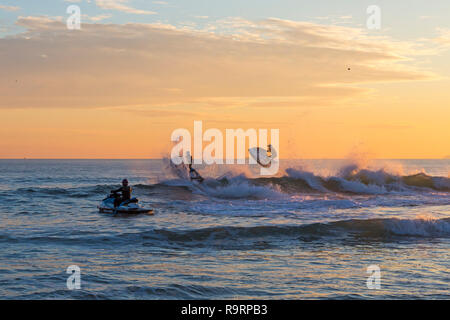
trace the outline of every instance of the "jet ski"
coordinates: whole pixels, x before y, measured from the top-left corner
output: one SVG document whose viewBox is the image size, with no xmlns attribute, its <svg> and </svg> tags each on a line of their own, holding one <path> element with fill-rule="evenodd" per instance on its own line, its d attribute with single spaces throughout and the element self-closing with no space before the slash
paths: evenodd
<svg viewBox="0 0 450 320">
<path fill-rule="evenodd" d="M 118 193 L 112 192 L 107 198 L 103 199 L 101 204 L 98 208 L 100 213 L 126 214 L 153 214 L 153 209 L 147 209 L 143 208 L 138 204 L 139 200 L 137 198 L 133 198 L 122 202 L 122 203 L 115 208 L 114 205 L 115 199 L 119 197 Z"/>
</svg>

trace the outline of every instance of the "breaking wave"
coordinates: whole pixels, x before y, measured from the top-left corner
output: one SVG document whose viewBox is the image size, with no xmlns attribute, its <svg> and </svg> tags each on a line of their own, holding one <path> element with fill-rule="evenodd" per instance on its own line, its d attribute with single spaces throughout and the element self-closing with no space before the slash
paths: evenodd
<svg viewBox="0 0 450 320">
<path fill-rule="evenodd" d="M 373 171 L 366 169 L 360 169 L 356 166 L 350 166 L 342 170 L 336 176 L 324 177 L 316 175 L 310 172 L 289 168 L 285 170 L 286 175 L 274 178 L 260 178 L 254 179 L 255 183 L 264 184 L 272 184 L 280 187 L 282 191 L 290 193 L 297 192 L 335 192 L 361 194 L 383 194 L 399 192 L 406 192 L 429 191 L 450 192 L 450 179 L 445 177 L 436 177 L 430 176 L 424 173 L 402 176 L 390 174 L 383 170 Z"/>
<path fill-rule="evenodd" d="M 228 199 L 247 199 L 251 200 L 278 199 L 299 195 L 318 194 L 326 195 L 331 193 L 333 196 L 341 194 L 346 197 L 354 195 L 415 195 L 420 194 L 424 195 L 431 194 L 438 195 L 444 200 L 450 196 L 450 178 L 431 176 L 424 173 L 420 173 L 409 175 L 397 175 L 389 173 L 384 170 L 375 170 L 361 169 L 354 165 L 342 168 L 337 174 L 329 176 L 321 176 L 308 171 L 292 168 L 287 168 L 282 176 L 276 177 L 265 177 L 251 178 L 242 173 L 235 175 L 228 173 L 217 178 L 209 178 L 205 176 L 205 181 L 200 184 L 184 178 L 167 179 L 155 184 L 142 184 L 133 185 L 134 190 L 148 194 L 157 193 L 170 193 L 175 196 L 182 193 L 195 194 L 209 198 Z M 103 196 L 113 189 L 117 188 L 117 185 L 104 184 L 104 185 L 89 185 L 76 188 L 46 187 L 32 187 L 0 191 L 0 196 L 8 196 L 8 194 L 16 192 L 34 197 L 64 197 L 85 198 Z"/>
</svg>

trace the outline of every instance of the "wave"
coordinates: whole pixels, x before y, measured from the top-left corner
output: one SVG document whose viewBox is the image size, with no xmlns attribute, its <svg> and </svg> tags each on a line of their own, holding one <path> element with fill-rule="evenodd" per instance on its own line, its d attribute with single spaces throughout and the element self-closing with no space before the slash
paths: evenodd
<svg viewBox="0 0 450 320">
<path fill-rule="evenodd" d="M 387 219 L 349 220 L 339 221 L 328 223 L 316 223 L 304 225 L 288 226 L 264 226 L 242 227 L 217 227 L 195 230 L 181 231 L 155 230 L 155 233 L 166 238 L 170 241 L 199 241 L 218 240 L 252 238 L 268 238 L 273 237 L 278 238 L 287 236 L 294 237 L 316 236 L 325 237 L 348 236 L 349 232 L 360 237 L 375 238 L 379 237 L 384 238 L 395 236 L 426 237 L 439 237 L 450 238 L 450 218 L 440 219 L 405 219 L 389 218 Z"/>
<path fill-rule="evenodd" d="M 446 177 L 433 177 L 424 173 L 402 176 L 391 174 L 383 170 L 372 171 L 367 169 L 361 169 L 354 165 L 343 168 L 336 176 L 323 177 L 307 171 L 291 168 L 286 169 L 284 175 L 277 177 L 248 178 L 244 173 L 234 176 L 230 172 L 216 179 L 207 178 L 203 184 L 199 185 L 183 179 L 176 180 L 178 184 L 187 187 L 193 191 L 210 197 L 230 199 L 270 199 L 279 198 L 285 195 L 289 195 L 305 193 L 335 193 L 368 195 L 411 194 L 419 192 L 425 193 L 436 192 L 445 193 L 450 192 L 450 179 Z"/>
<path fill-rule="evenodd" d="M 97 196 L 100 194 L 106 194 L 111 190 L 118 187 L 110 185 L 96 185 L 92 186 L 83 186 L 75 188 L 48 187 L 33 187 L 21 188 L 11 191 L 3 191 L 2 193 L 8 194 L 13 193 L 17 193 L 23 195 L 48 197 L 53 196 L 65 196 L 77 198 L 86 198 L 90 197 L 94 195 Z"/>
<path fill-rule="evenodd" d="M 315 223 L 300 225 L 228 226 L 219 226 L 206 228 L 182 230 L 172 229 L 156 229 L 133 233 L 123 233 L 111 235 L 94 233 L 78 234 L 57 234 L 33 236 L 0 235 L 0 242 L 16 242 L 72 244 L 82 244 L 92 246 L 116 246 L 120 244 L 141 244 L 146 247 L 156 244 L 170 246 L 193 246 L 197 247 L 218 246 L 235 249 L 265 248 L 277 245 L 284 241 L 344 241 L 351 245 L 355 239 L 359 245 L 362 241 L 394 241 L 411 240 L 423 238 L 450 238 L 450 218 L 436 219 L 408 219 L 388 218 L 386 219 L 369 219 L 365 220 L 357 219 L 345 220 L 326 223 Z"/>
<path fill-rule="evenodd" d="M 243 175 L 229 178 L 224 176 L 220 179 L 206 179 L 203 184 L 192 184 L 193 191 L 210 197 L 225 199 L 246 199 L 253 200 L 282 198 L 283 194 L 279 190 L 277 186 L 270 185 L 260 186 L 254 184 Z"/>
<path fill-rule="evenodd" d="M 154 184 L 138 184 L 132 186 L 134 190 L 148 195 L 157 194 L 169 194 L 173 197 L 184 195 L 185 193 L 196 194 L 209 198 L 230 199 L 276 199 L 299 194 L 319 194 L 370 195 L 387 195 L 391 194 L 408 195 L 434 193 L 445 198 L 450 190 L 450 178 L 432 176 L 422 173 L 402 176 L 389 173 L 384 170 L 376 170 L 362 169 L 355 165 L 350 165 L 342 169 L 336 174 L 328 177 L 317 175 L 312 172 L 294 168 L 287 168 L 282 176 L 276 177 L 265 177 L 251 178 L 243 174 L 235 175 L 228 173 L 217 178 L 209 178 L 205 176 L 205 181 L 201 184 L 180 177 L 170 180 L 164 180 Z M 0 196 L 6 196 L 15 193 L 37 197 L 44 197 L 57 196 L 79 198 L 99 197 L 103 196 L 118 185 L 100 184 L 67 188 L 47 186 L 39 186 L 0 191 Z"/>
<path fill-rule="evenodd" d="M 100 195 L 107 195 L 110 191 L 118 188 L 118 184 L 112 185 L 106 184 L 104 185 L 95 185 L 74 187 L 70 188 L 54 187 L 33 187 L 19 188 L 15 190 L 5 190 L 0 192 L 0 194 L 10 194 L 17 193 L 22 195 L 39 196 L 68 196 L 78 198 L 86 198 L 94 196 L 97 197 Z M 163 184 L 137 184 L 132 186 L 133 190 L 144 191 L 153 190 L 157 188 L 170 188 L 170 186 Z M 180 185 L 176 187 L 183 187 Z"/>
<path fill-rule="evenodd" d="M 292 168 L 285 169 L 286 175 L 281 177 L 265 178 L 260 178 L 254 179 L 255 183 L 276 185 L 280 187 L 282 191 L 290 193 L 297 192 L 335 192 L 361 194 L 383 194 L 399 192 L 406 192 L 429 191 L 450 192 L 450 178 L 429 176 L 424 173 L 420 173 L 412 175 L 402 176 L 393 175 L 383 170 L 372 171 L 367 169 L 360 169 L 356 166 L 345 167 L 337 176 L 323 177 L 315 175 L 313 173 Z"/>
</svg>

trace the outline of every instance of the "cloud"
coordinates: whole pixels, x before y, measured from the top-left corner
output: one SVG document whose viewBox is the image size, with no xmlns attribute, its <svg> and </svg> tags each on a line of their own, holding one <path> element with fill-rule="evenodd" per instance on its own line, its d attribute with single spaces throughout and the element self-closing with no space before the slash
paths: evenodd
<svg viewBox="0 0 450 320">
<path fill-rule="evenodd" d="M 96 0 L 96 5 L 99 7 L 103 9 L 116 10 L 132 14 L 138 14 L 149 15 L 156 14 L 156 12 L 145 10 L 136 9 L 126 5 L 129 1 L 130 0 Z"/>
<path fill-rule="evenodd" d="M 94 16 L 90 16 L 86 14 L 84 14 L 83 13 L 82 18 L 93 22 L 98 22 L 107 19 L 111 18 L 113 16 L 110 14 L 103 14 Z"/>
<path fill-rule="evenodd" d="M 157 118 L 164 117 L 169 117 L 173 118 L 173 116 L 186 118 L 187 117 L 194 117 L 192 118 L 199 117 L 204 118 L 205 114 L 203 113 L 187 111 L 176 109 L 164 109 L 145 106 L 130 106 L 121 106 L 114 108 L 114 111 L 130 113 L 143 117 Z"/>
<path fill-rule="evenodd" d="M 156 24 L 99 24 L 83 23 L 82 30 L 67 30 L 64 22 L 45 17 L 20 17 L 16 23 L 25 28 L 26 32 L 0 39 L 0 108 L 30 108 L 113 107 L 131 105 L 142 105 L 160 110 L 166 106 L 175 106 L 188 109 L 197 108 L 201 110 L 250 107 L 255 108 L 303 108 L 346 104 L 357 98 L 366 96 L 370 91 L 359 85 L 366 83 L 425 80 L 433 76 L 415 68 L 412 61 L 402 57 L 404 45 L 384 39 L 373 41 L 359 29 L 273 19 L 258 21 L 232 20 L 222 33 L 212 33 L 196 30 L 178 29 L 170 25 Z M 48 58 L 42 59 L 43 52 Z"/>
<path fill-rule="evenodd" d="M 17 6 L 10 6 L 4 5 L 0 5 L 0 9 L 7 11 L 10 11 L 11 12 L 20 10 L 21 8 Z"/>
<path fill-rule="evenodd" d="M 436 43 L 440 44 L 446 47 L 450 45 L 450 29 L 438 28 L 437 31 L 439 34 L 439 36 L 437 38 L 433 39 Z"/>
</svg>

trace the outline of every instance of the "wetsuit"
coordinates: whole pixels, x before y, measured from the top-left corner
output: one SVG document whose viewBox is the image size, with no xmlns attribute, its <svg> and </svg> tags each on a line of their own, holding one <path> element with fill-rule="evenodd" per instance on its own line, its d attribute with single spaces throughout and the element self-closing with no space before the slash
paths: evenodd
<svg viewBox="0 0 450 320">
<path fill-rule="evenodd" d="M 204 180 L 199 174 L 196 170 L 191 167 L 190 166 L 189 172 L 190 178 L 191 180 L 195 180 L 201 182 Z"/>
<path fill-rule="evenodd" d="M 121 192 L 121 196 L 116 198 L 114 202 L 114 206 L 116 207 L 120 205 L 123 202 L 131 199 L 131 195 L 132 189 L 130 186 L 123 186 L 118 189 L 113 191 L 114 192 Z"/>
</svg>

